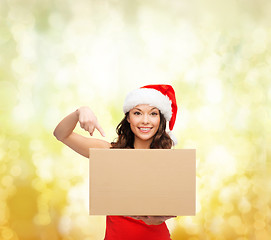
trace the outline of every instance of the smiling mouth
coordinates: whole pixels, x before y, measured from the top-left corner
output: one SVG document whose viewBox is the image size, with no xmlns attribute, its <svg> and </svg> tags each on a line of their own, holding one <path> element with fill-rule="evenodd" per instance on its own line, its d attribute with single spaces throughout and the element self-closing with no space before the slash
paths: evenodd
<svg viewBox="0 0 271 240">
<path fill-rule="evenodd" d="M 144 133 L 145 133 L 149 132 L 152 128 L 153 127 L 139 127 L 139 130 Z"/>
</svg>

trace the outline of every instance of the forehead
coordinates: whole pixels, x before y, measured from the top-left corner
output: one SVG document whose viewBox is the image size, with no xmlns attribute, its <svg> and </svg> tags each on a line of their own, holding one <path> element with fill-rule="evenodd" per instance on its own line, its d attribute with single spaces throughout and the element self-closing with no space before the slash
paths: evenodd
<svg viewBox="0 0 271 240">
<path fill-rule="evenodd" d="M 133 109 L 139 109 L 143 111 L 149 111 L 154 109 L 155 110 L 156 109 L 157 110 L 159 109 L 153 106 L 148 105 L 150 104 L 138 104 L 140 105 L 136 105 Z"/>
</svg>

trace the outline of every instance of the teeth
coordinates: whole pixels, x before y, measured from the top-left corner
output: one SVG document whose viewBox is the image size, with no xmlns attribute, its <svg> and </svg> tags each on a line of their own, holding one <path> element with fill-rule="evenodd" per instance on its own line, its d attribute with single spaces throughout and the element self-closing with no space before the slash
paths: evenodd
<svg viewBox="0 0 271 240">
<path fill-rule="evenodd" d="M 150 130 L 150 128 L 139 128 L 144 131 Z"/>
</svg>

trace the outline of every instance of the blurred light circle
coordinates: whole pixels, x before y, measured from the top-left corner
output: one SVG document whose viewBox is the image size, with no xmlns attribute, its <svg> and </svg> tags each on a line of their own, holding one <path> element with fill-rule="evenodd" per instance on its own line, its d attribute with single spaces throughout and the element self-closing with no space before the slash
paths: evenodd
<svg viewBox="0 0 271 240">
<path fill-rule="evenodd" d="M 4 176 L 1 181 L 2 185 L 6 187 L 11 187 L 9 186 L 13 185 L 13 178 L 11 176 L 7 175 L 8 176 Z"/>
<path fill-rule="evenodd" d="M 8 110 L 13 109 L 17 101 L 17 90 L 15 86 L 12 82 L 4 81 L 0 81 L 0 93 L 1 99 L 5 99 L 3 100 L 5 101 L 1 100 L 0 103 L 0 110 Z"/>
<path fill-rule="evenodd" d="M 22 172 L 22 170 L 20 166 L 18 165 L 16 165 L 12 167 L 10 172 L 12 176 L 16 177 L 20 175 Z"/>
<path fill-rule="evenodd" d="M 12 239 L 12 238 L 14 235 L 13 231 L 9 228 L 6 227 L 2 229 L 1 234 L 3 240 L 8 240 Z"/>
</svg>

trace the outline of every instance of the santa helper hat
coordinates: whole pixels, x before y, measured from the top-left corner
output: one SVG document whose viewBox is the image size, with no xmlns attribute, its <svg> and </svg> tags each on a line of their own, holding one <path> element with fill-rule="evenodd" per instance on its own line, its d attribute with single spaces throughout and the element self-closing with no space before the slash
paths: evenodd
<svg viewBox="0 0 271 240">
<path fill-rule="evenodd" d="M 158 108 L 165 118 L 169 123 L 169 128 L 170 132 L 168 133 L 172 140 L 174 145 L 177 145 L 177 140 L 171 131 L 172 131 L 175 123 L 177 111 L 177 105 L 175 95 L 175 91 L 171 85 L 166 85 L 159 84 L 155 85 L 147 85 L 140 88 L 132 91 L 127 95 L 123 105 L 123 109 L 124 113 L 126 113 L 136 106 L 140 104 L 147 104 L 154 107 Z"/>
</svg>

